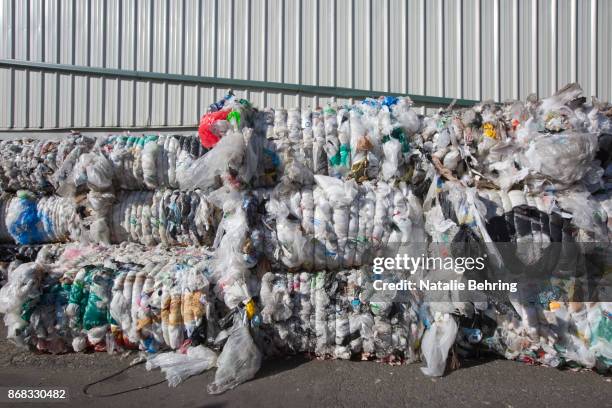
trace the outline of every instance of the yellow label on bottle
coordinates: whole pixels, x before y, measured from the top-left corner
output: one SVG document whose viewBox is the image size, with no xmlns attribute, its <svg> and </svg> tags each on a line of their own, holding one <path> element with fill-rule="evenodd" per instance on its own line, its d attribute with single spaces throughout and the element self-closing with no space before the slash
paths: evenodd
<svg viewBox="0 0 612 408">
<path fill-rule="evenodd" d="M 251 320 L 255 315 L 256 311 L 256 307 L 254 302 L 253 299 L 248 299 L 250 300 L 246 303 L 245 308 L 248 319 Z"/>
<path fill-rule="evenodd" d="M 483 124 L 483 131 L 484 135 L 488 137 L 493 139 L 497 139 L 497 133 L 495 128 L 493 124 L 492 124 L 488 122 Z"/>
</svg>

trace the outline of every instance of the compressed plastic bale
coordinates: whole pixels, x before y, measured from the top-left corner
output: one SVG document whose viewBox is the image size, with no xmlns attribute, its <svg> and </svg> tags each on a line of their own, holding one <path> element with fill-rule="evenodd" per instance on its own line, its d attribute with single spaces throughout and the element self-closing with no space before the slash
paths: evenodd
<svg viewBox="0 0 612 408">
<path fill-rule="evenodd" d="M 196 136 L 180 136 L 176 135 L 160 136 L 124 136 L 112 135 L 100 140 L 98 144 L 101 148 L 92 152 L 94 161 L 102 163 L 107 158 L 112 167 L 112 182 L 115 188 L 131 190 L 152 189 L 163 187 L 177 188 L 179 178 L 183 175 L 182 171 L 190 165 L 193 161 L 204 154 L 205 149 L 191 147 L 195 140 L 199 146 Z M 80 178 L 75 179 L 77 184 L 87 182 L 87 175 L 83 174 Z M 82 163 L 81 168 L 87 167 Z M 101 189 L 93 185 L 96 190 Z M 82 174 L 86 169 L 80 170 Z"/>
<path fill-rule="evenodd" d="M 408 323 L 397 319 L 390 320 L 382 315 L 378 316 L 375 324 L 369 311 L 361 309 L 359 280 L 359 271 L 352 270 L 335 273 L 268 273 L 263 276 L 260 296 L 263 330 L 271 336 L 275 346 L 286 352 L 310 352 L 324 358 L 348 358 L 356 353 L 361 353 L 364 339 L 367 343 L 365 358 L 389 359 L 393 360 L 396 352 L 400 355 L 407 352 L 409 341 L 417 341 L 408 339 Z M 378 307 L 376 313 L 388 313 Z"/>
<path fill-rule="evenodd" d="M 2 163 L 0 167 L 0 190 L 14 192 L 25 189 L 37 191 L 47 194 L 59 192 L 64 185 L 80 155 L 87 152 L 93 145 L 94 139 L 76 134 L 71 134 L 59 140 L 37 140 L 27 139 L 5 140 L 0 142 Z M 64 193 L 71 194 L 67 189 Z"/>
<path fill-rule="evenodd" d="M 15 242 L 22 245 L 31 244 L 36 244 L 68 240 L 71 235 L 79 234 L 78 223 L 74 225 L 77 216 L 75 207 L 70 199 L 52 196 L 38 199 L 29 192 L 21 191 L 9 203 L 5 220 L 9 233 Z"/>
<path fill-rule="evenodd" d="M 266 256 L 273 261 L 279 261 L 288 268 L 325 269 L 335 270 L 344 267 L 360 266 L 368 262 L 373 253 L 384 250 L 389 244 L 407 244 L 426 241 L 423 226 L 422 204 L 407 185 L 400 183 L 400 188 L 390 186 L 384 183 L 373 184 L 365 183 L 359 186 L 352 181 L 345 181 L 316 174 L 315 178 L 320 186 L 316 186 L 310 202 L 310 187 L 305 187 L 290 191 L 288 197 L 263 198 L 269 200 L 264 230 L 268 232 L 271 227 L 276 234 L 265 234 Z M 375 215 L 378 204 L 379 216 Z M 283 244 L 277 243 L 280 237 Z M 400 207 L 394 206 L 395 200 Z M 313 208 L 311 217 L 311 204 Z"/>
<path fill-rule="evenodd" d="M 107 217 L 100 217 L 99 212 L 93 215 L 108 221 L 110 230 L 110 237 L 113 243 L 120 243 L 126 241 L 138 242 L 149 246 L 153 246 L 161 243 L 165 245 L 201 245 L 210 242 L 214 232 L 213 211 L 206 195 L 199 191 L 160 190 L 156 192 L 143 191 L 133 192 L 120 192 L 112 206 Z"/>
</svg>

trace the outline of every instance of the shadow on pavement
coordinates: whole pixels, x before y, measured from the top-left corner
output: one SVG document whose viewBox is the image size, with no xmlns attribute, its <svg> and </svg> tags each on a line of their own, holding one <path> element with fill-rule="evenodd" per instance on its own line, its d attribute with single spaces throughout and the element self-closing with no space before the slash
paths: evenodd
<svg viewBox="0 0 612 408">
<path fill-rule="evenodd" d="M 286 358 L 275 358 L 268 360 L 264 361 L 260 370 L 256 375 L 255 379 L 261 379 L 274 376 L 281 373 L 292 370 L 312 360 L 304 356 L 297 355 Z"/>
</svg>

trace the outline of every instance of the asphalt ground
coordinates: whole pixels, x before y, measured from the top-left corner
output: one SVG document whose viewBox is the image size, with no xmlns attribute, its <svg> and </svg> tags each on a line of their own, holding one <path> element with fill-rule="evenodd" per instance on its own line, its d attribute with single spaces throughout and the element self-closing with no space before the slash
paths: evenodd
<svg viewBox="0 0 612 408">
<path fill-rule="evenodd" d="M 419 364 L 396 366 L 372 362 L 310 360 L 298 357 L 281 360 L 265 361 L 256 378 L 223 394 L 214 396 L 206 393 L 206 386 L 214 379 L 214 370 L 191 378 L 175 388 L 169 388 L 166 383 L 112 397 L 86 396 L 82 390 L 84 386 L 127 367 L 137 355 L 121 356 L 104 353 L 67 354 L 63 355 L 38 354 L 17 347 L 6 340 L 4 327 L 0 324 L 0 389 L 6 392 L 8 388 L 60 387 L 67 389 L 68 401 L 28 403 L 24 402 L 0 403 L 0 406 L 37 407 L 49 405 L 55 407 L 210 407 L 352 407 L 536 407 L 587 407 L 600 408 L 612 406 L 612 378 L 586 370 L 562 370 L 497 359 L 475 360 L 462 360 L 462 367 L 439 378 L 428 378 L 419 371 Z M 117 392 L 160 381 L 164 378 L 159 371 L 147 372 L 143 365 L 138 365 L 110 380 L 90 388 L 89 392 L 97 395 Z"/>
</svg>

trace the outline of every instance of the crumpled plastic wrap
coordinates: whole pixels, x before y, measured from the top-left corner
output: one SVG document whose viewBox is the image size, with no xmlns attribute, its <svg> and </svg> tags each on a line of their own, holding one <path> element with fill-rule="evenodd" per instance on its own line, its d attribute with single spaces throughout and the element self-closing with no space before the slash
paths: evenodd
<svg viewBox="0 0 612 408">
<path fill-rule="evenodd" d="M 146 367 L 148 371 L 158 368 L 164 373 L 170 387 L 175 387 L 190 377 L 201 373 L 214 367 L 217 361 L 217 354 L 205 346 L 201 345 L 194 347 L 189 347 L 185 353 L 177 352 L 171 352 L 156 354 L 147 360 Z"/>
<path fill-rule="evenodd" d="M 524 153 L 526 166 L 530 171 L 546 177 L 562 185 L 569 185 L 583 178 L 595 156 L 598 147 L 597 142 L 597 134 L 589 133 L 564 132 L 535 138 Z"/>
<path fill-rule="evenodd" d="M 251 179 L 254 173 L 252 166 L 256 166 L 256 162 L 251 161 L 249 166 L 248 160 L 250 157 L 247 153 L 248 141 L 251 140 L 252 131 L 248 129 L 243 132 L 237 131 L 230 131 L 218 142 L 210 152 L 192 163 L 181 174 L 179 185 L 181 189 L 192 189 L 199 188 L 205 190 L 211 190 L 220 186 L 219 180 L 230 184 L 237 185 L 242 181 L 248 183 Z M 243 164 L 247 167 L 241 172 Z M 241 179 L 237 178 L 239 174 L 244 177 Z"/>
</svg>

